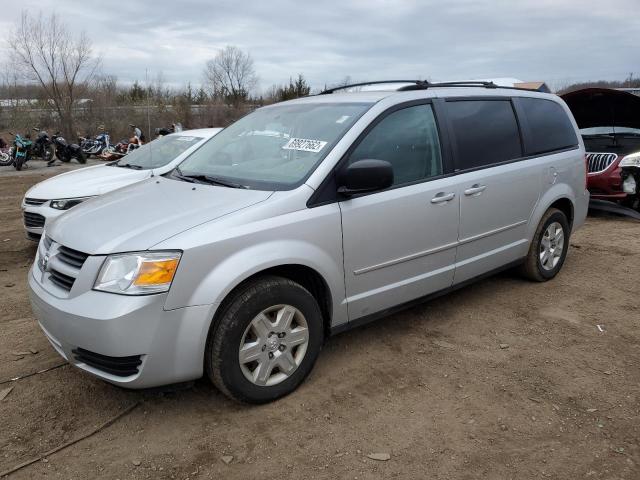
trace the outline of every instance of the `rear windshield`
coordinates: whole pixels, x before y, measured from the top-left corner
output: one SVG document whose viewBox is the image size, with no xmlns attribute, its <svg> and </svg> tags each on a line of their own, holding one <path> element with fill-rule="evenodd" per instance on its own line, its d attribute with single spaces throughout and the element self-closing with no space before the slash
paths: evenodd
<svg viewBox="0 0 640 480">
<path fill-rule="evenodd" d="M 201 137 L 186 135 L 169 135 L 157 139 L 136 149 L 118 161 L 115 165 L 122 166 L 138 167 L 141 169 L 147 169 L 158 168 L 166 165 L 175 159 L 189 148 L 194 146 L 204 138 Z"/>
<path fill-rule="evenodd" d="M 187 176 L 204 176 L 238 184 L 248 188 L 268 190 L 287 190 L 301 184 L 356 121 L 372 105 L 369 103 L 286 103 L 259 109 L 244 117 L 222 131 L 187 158 L 179 167 L 179 174 Z"/>
</svg>

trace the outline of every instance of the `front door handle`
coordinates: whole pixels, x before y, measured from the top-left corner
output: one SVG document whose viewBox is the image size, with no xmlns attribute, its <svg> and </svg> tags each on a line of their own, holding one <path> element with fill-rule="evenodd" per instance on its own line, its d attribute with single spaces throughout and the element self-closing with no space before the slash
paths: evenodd
<svg viewBox="0 0 640 480">
<path fill-rule="evenodd" d="M 431 199 L 431 203 L 434 204 L 439 204 L 448 202 L 454 199 L 455 197 L 455 193 L 451 192 L 452 193 L 439 192 L 436 196 Z"/>
<path fill-rule="evenodd" d="M 475 184 L 470 187 L 471 188 L 465 190 L 464 193 L 467 196 L 472 196 L 481 194 L 486 188 L 486 185 Z"/>
</svg>

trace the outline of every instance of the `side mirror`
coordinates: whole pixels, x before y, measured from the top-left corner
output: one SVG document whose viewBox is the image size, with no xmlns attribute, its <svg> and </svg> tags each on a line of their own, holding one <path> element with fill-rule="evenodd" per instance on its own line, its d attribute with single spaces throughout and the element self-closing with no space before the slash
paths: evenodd
<svg viewBox="0 0 640 480">
<path fill-rule="evenodd" d="M 339 186 L 338 193 L 347 196 L 386 189 L 392 185 L 394 180 L 393 169 L 390 163 L 386 161 L 373 159 L 365 159 L 354 162 L 339 172 L 337 180 Z"/>
</svg>

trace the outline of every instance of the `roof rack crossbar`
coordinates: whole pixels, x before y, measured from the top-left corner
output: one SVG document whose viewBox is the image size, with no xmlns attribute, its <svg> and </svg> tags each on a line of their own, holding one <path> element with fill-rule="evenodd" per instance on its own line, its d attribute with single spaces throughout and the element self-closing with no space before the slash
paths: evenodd
<svg viewBox="0 0 640 480">
<path fill-rule="evenodd" d="M 319 93 L 319 95 L 330 94 L 340 90 L 373 85 L 400 83 L 408 84 L 397 89 L 397 91 L 403 91 L 427 89 L 431 87 L 467 87 L 476 86 L 488 88 L 509 88 L 507 87 L 501 87 L 493 82 L 491 81 L 461 81 L 439 82 L 432 83 L 425 80 L 381 80 L 379 81 L 374 81 L 357 83 L 338 86 L 327 89 Z"/>
</svg>

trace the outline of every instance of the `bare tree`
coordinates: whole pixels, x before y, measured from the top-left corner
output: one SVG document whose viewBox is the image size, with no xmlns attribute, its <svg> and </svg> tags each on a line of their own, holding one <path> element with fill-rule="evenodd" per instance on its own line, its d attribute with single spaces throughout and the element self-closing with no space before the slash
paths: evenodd
<svg viewBox="0 0 640 480">
<path fill-rule="evenodd" d="M 19 25 L 9 36 L 8 45 L 14 66 L 30 80 L 42 86 L 47 101 L 51 103 L 58 116 L 63 131 L 69 136 L 74 133 L 74 107 L 78 98 L 94 75 L 101 60 L 92 56 L 92 44 L 83 31 L 78 37 L 72 36 L 65 26 L 55 14 L 45 18 L 41 15 L 34 17 L 23 11 Z"/>
<path fill-rule="evenodd" d="M 253 60 L 249 54 L 244 52 L 235 46 L 227 46 L 212 59 L 207 62 L 204 74 L 206 80 L 210 86 L 214 97 L 222 98 L 237 107 L 247 100 L 251 91 L 256 87 L 258 80 L 255 72 Z"/>
</svg>

